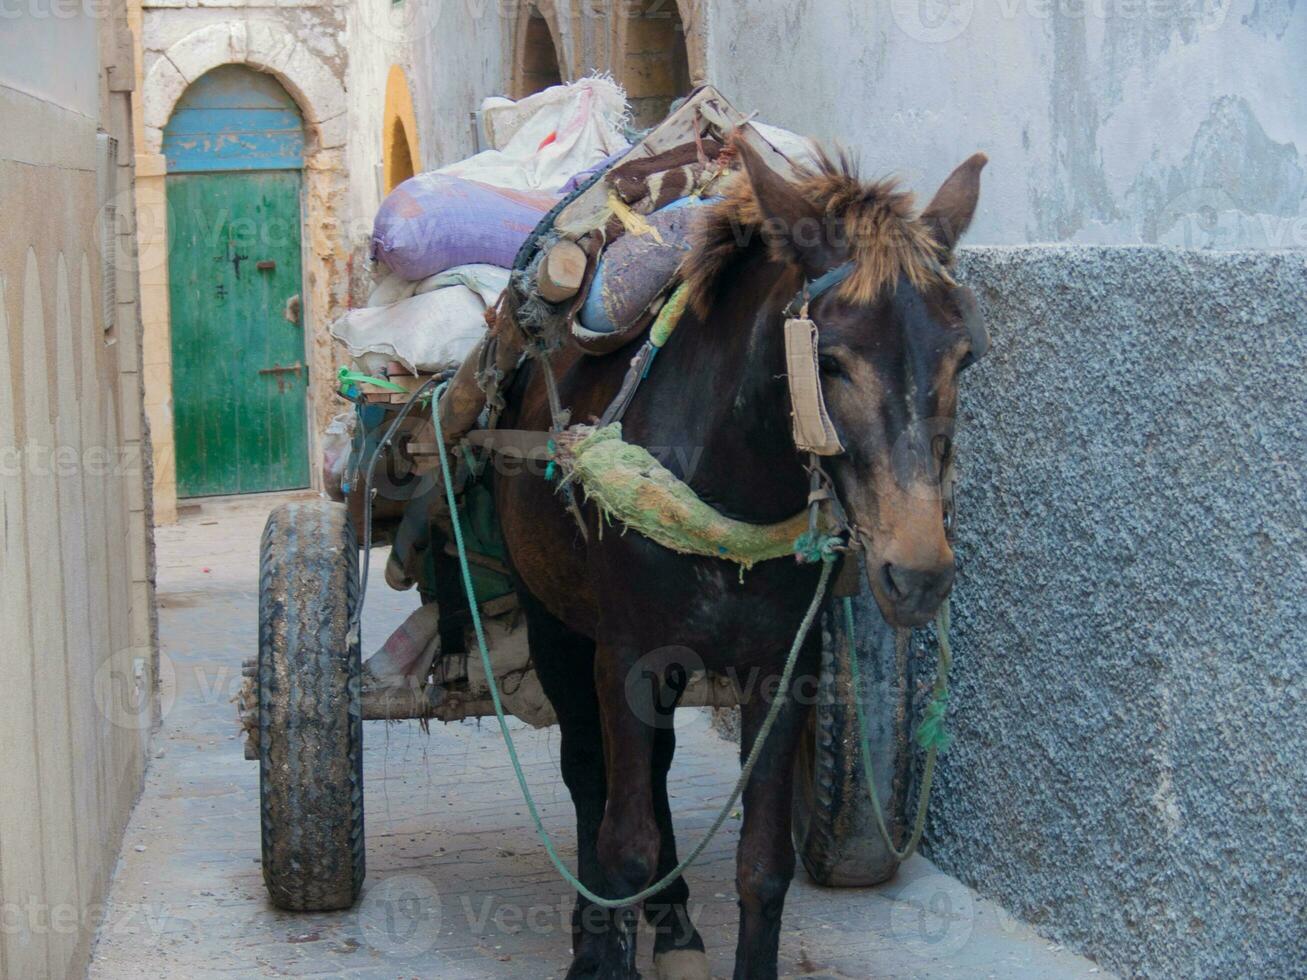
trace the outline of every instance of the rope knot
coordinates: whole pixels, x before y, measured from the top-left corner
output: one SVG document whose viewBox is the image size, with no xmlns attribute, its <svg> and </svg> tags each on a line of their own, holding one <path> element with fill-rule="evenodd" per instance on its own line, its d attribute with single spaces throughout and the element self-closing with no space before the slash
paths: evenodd
<svg viewBox="0 0 1307 980">
<path fill-rule="evenodd" d="M 947 751 L 952 741 L 952 735 L 946 730 L 946 717 L 948 694 L 947 690 L 936 693 L 925 709 L 922 720 L 916 731 L 915 736 L 918 743 L 925 750 L 936 749 L 940 752 Z"/>
<path fill-rule="evenodd" d="M 830 563 L 836 561 L 838 548 L 841 543 L 840 535 L 825 534 L 817 530 L 809 530 L 804 532 L 795 540 L 793 548 L 797 561 L 802 564 Z"/>
</svg>

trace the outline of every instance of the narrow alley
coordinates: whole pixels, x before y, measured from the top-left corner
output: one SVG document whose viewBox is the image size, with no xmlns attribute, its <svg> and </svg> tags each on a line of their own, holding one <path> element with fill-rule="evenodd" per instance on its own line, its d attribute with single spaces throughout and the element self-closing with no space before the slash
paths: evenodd
<svg viewBox="0 0 1307 980">
<path fill-rule="evenodd" d="M 294 915 L 270 907 L 259 871 L 258 764 L 244 760 L 231 698 L 239 687 L 241 661 L 255 653 L 258 549 L 263 520 L 278 498 L 257 496 L 188 507 L 177 524 L 157 531 L 163 726 L 154 739 L 144 793 L 132 816 L 89 972 L 94 980 L 268 976 L 390 978 L 562 977 L 568 963 L 571 892 L 558 880 L 533 832 L 494 722 L 442 724 L 368 722 L 365 732 L 368 880 L 357 908 L 341 913 Z M 1072 978 L 1106 975 L 1090 962 L 1043 938 L 916 856 L 890 885 L 871 890 L 818 889 L 799 871 L 787 905 L 781 952 L 782 975 L 807 977 Z M 687 845 L 702 836 L 736 774 L 735 747 L 717 736 L 700 710 L 679 712 L 680 742 L 671 777 L 678 838 Z M 735 940 L 734 852 L 737 824 L 731 822 L 689 875 L 692 903 L 716 976 L 729 976 Z M 557 728 L 536 731 L 514 720 L 515 734 L 547 825 L 566 861 L 574 860 L 572 807 L 557 771 Z M 364 649 L 379 645 L 417 599 L 377 585 L 364 616 Z M 649 941 L 644 941 L 641 968 L 649 975 Z"/>
</svg>

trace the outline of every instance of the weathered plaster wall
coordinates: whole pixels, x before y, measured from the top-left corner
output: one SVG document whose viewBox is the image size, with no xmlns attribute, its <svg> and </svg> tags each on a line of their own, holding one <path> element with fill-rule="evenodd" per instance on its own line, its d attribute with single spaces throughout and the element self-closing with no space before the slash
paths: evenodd
<svg viewBox="0 0 1307 980">
<path fill-rule="evenodd" d="M 1302 808 L 1307 650 L 1307 446 L 1301 426 L 1307 410 L 1307 251 L 1216 253 L 1152 248 L 967 248 L 960 268 L 988 311 L 994 349 L 964 380 L 959 437 L 959 579 L 954 595 L 953 747 L 941 760 L 926 842 L 931 859 L 1049 935 L 1132 977 L 1300 976 L 1307 902 L 1307 816 Z"/>
<path fill-rule="evenodd" d="M 5 693 L 0 715 L 0 767 L 4 788 L 0 814 L 0 977 L 64 977 L 83 973 L 108 879 L 143 772 L 157 673 L 153 636 L 148 434 L 143 430 L 128 95 L 132 74 L 122 5 L 115 3 L 36 16 L 33 8 L 6 17 L 0 38 L 0 287 L 0 671 Z M 122 152 L 115 163 L 107 162 L 97 128 L 117 139 Z"/>
<path fill-rule="evenodd" d="M 400 65 L 408 79 L 418 125 L 417 140 L 421 159 L 413 161 L 418 172 L 433 169 L 471 155 L 475 150 L 471 114 L 486 96 L 507 92 L 502 53 L 507 43 L 507 23 L 502 11 L 515 5 L 460 3 L 428 4 L 406 0 L 398 4 L 379 4 L 371 0 L 357 0 L 348 8 L 348 59 L 347 77 L 349 133 L 350 211 L 355 226 L 351 236 L 357 254 L 361 255 L 383 195 L 381 168 L 383 114 L 387 76 L 392 65 Z M 354 297 L 359 304 L 367 297 Z"/>
<path fill-rule="evenodd" d="M 872 4 L 854 0 L 718 0 L 708 5 L 708 77 L 742 108 L 759 110 L 764 120 L 853 147 L 870 173 L 897 171 L 921 186 L 936 186 L 950 168 L 979 148 L 989 153 L 984 205 L 968 240 L 979 245 L 1038 242 L 1145 243 L 1226 247 L 1307 247 L 1307 113 L 1299 96 L 1307 87 L 1307 8 L 1290 0 L 960 0 L 950 4 L 901 0 Z"/>
</svg>

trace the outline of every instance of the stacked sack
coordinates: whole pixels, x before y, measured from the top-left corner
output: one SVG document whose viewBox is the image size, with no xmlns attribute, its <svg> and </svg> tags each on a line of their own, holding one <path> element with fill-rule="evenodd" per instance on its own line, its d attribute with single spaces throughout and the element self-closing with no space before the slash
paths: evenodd
<svg viewBox="0 0 1307 980">
<path fill-rule="evenodd" d="M 488 99 L 482 109 L 483 126 L 493 148 L 447 167 L 413 177 L 396 187 L 385 199 L 375 219 L 370 254 L 381 277 L 364 308 L 349 311 L 332 326 L 331 334 L 349 351 L 360 371 L 377 376 L 394 373 L 397 365 L 412 374 L 430 374 L 459 364 L 484 333 L 484 314 L 508 284 L 509 270 L 520 247 L 577 175 L 592 170 L 630 148 L 622 132 L 629 115 L 623 90 L 608 78 L 594 77 L 550 88 L 517 102 L 500 98 Z"/>
</svg>

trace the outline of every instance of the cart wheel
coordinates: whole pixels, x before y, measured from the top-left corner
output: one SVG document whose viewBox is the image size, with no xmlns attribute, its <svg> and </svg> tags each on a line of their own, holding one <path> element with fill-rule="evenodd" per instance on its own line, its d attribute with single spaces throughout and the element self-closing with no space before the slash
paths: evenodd
<svg viewBox="0 0 1307 980">
<path fill-rule="evenodd" d="M 348 643 L 349 622 L 358 601 L 358 548 L 345 506 L 328 500 L 284 504 L 270 514 L 262 538 L 259 615 L 258 697 L 262 862 L 265 883 L 274 906 L 295 911 L 321 911 L 349 908 L 357 898 L 365 875 L 362 762 L 362 737 L 359 645 Z"/>
<path fill-rule="evenodd" d="M 847 634 L 839 604 L 828 603 L 817 699 L 797 753 L 792 825 L 796 850 L 816 884 L 833 887 L 862 887 L 888 881 L 899 865 L 882 840 L 868 795 L 860 752 L 858 720 L 854 709 Z M 854 600 L 862 701 L 869 726 L 870 752 L 889 831 L 896 841 L 903 841 L 905 791 L 910 781 L 911 752 L 905 660 L 897 651 L 895 630 L 885 623 L 872 597 L 865 591 Z"/>
</svg>

